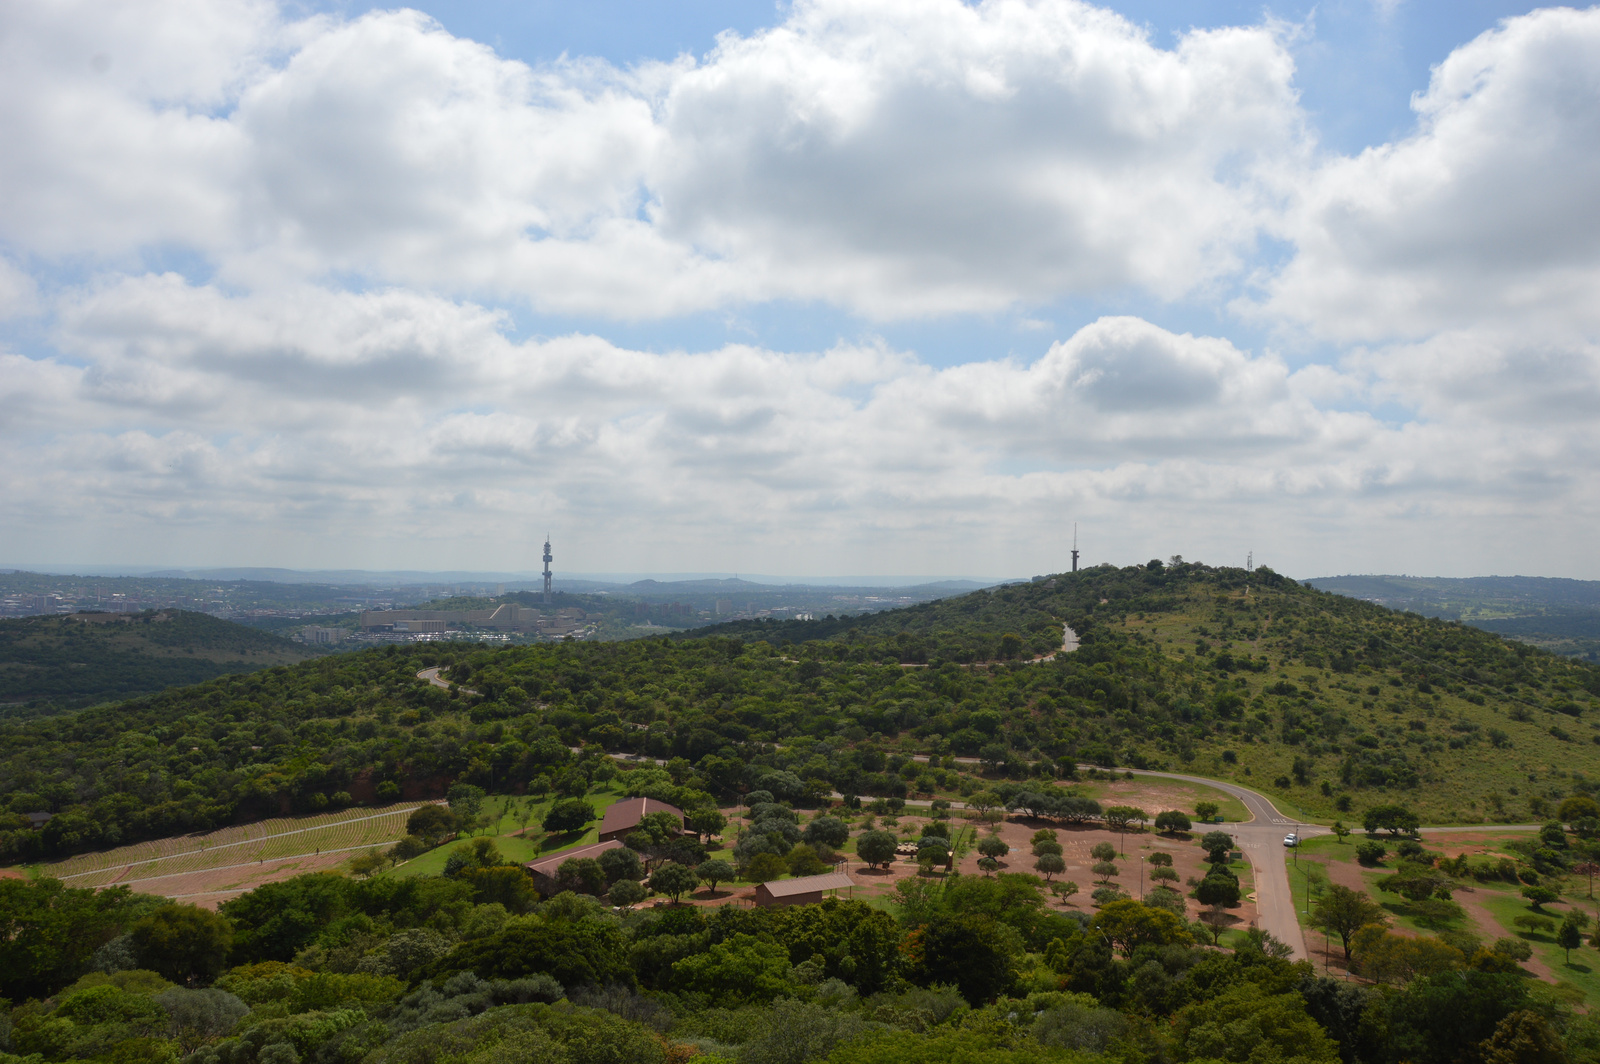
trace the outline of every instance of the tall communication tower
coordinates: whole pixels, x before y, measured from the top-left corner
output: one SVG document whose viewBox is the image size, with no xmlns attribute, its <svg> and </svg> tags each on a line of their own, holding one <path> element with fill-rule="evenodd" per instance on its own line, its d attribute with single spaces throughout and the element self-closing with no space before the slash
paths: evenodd
<svg viewBox="0 0 1600 1064">
<path fill-rule="evenodd" d="M 1072 571 L 1077 572 L 1079 568 L 1079 551 L 1077 547 L 1077 527 L 1075 522 L 1074 527 L 1073 546 L 1071 552 Z"/>
<path fill-rule="evenodd" d="M 553 557 L 548 534 L 543 549 L 543 603 L 550 604 L 552 596 L 552 572 L 550 567 Z"/>
</svg>

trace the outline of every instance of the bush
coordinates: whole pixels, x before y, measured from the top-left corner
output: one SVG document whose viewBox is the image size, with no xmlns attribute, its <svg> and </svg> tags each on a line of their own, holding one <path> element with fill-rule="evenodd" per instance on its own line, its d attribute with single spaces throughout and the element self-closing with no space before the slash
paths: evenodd
<svg viewBox="0 0 1600 1064">
<path fill-rule="evenodd" d="M 1162 811 L 1155 816 L 1154 825 L 1158 831 L 1168 833 L 1189 832 L 1192 828 L 1192 823 L 1189 817 L 1182 811 Z"/>
<path fill-rule="evenodd" d="M 547 813 L 543 821 L 544 831 L 557 834 L 581 830 L 589 823 L 596 819 L 597 815 L 593 806 L 580 798 L 567 798 L 555 802 Z"/>
<path fill-rule="evenodd" d="M 1362 865 L 1373 866 L 1381 863 L 1387 854 L 1387 847 L 1375 841 L 1363 841 L 1356 846 L 1356 855 L 1358 860 Z"/>
</svg>

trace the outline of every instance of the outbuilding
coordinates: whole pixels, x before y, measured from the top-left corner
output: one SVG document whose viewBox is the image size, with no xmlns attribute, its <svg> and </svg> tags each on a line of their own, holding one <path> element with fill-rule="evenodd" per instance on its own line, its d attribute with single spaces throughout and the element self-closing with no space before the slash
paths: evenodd
<svg viewBox="0 0 1600 1064">
<path fill-rule="evenodd" d="M 624 847 L 620 841 L 608 840 L 565 851 L 527 863 L 524 866 L 534 879 L 535 885 L 540 892 L 547 895 L 555 893 L 558 888 L 557 880 L 559 867 L 569 860 L 588 858 L 597 858 L 606 851 Z"/>
<path fill-rule="evenodd" d="M 608 807 L 603 817 L 598 836 L 600 840 L 621 840 L 636 829 L 646 815 L 662 812 L 669 813 L 677 819 L 681 831 L 685 817 L 683 811 L 669 804 L 655 799 L 640 797 L 619 801 Z"/>
<path fill-rule="evenodd" d="M 856 885 L 846 872 L 836 872 L 759 884 L 755 890 L 755 904 L 759 907 L 774 907 L 809 904 L 821 902 L 826 894 L 842 889 L 847 889 Z"/>
</svg>

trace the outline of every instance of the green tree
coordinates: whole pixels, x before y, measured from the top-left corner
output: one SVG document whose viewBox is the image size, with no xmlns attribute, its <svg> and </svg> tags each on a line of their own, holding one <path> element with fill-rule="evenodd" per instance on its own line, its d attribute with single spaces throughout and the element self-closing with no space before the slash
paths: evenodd
<svg viewBox="0 0 1600 1064">
<path fill-rule="evenodd" d="M 989 835 L 980 840 L 977 847 L 979 853 L 983 856 L 995 859 L 998 863 L 1000 858 L 1004 857 L 1009 854 L 1010 848 L 1008 844 L 997 835 Z"/>
<path fill-rule="evenodd" d="M 1100 882 L 1108 884 L 1120 872 L 1117 865 L 1108 861 L 1101 861 L 1092 866 L 1092 870 Z"/>
<path fill-rule="evenodd" d="M 1118 805 L 1107 807 L 1102 814 L 1105 824 L 1119 834 L 1119 846 L 1125 847 L 1125 835 L 1130 826 L 1136 822 L 1142 825 L 1149 817 L 1140 807 Z"/>
<path fill-rule="evenodd" d="M 954 985 L 973 1007 L 989 1002 L 1010 988 L 1015 979 L 1014 959 L 1006 945 L 1015 938 L 1003 932 L 1003 926 L 987 915 L 971 912 L 937 916 L 922 929 L 921 948 L 921 981 L 928 985 Z"/>
<path fill-rule="evenodd" d="M 1231 907 L 1239 903 L 1241 895 L 1239 884 L 1235 878 L 1212 874 L 1205 877 L 1196 888 L 1195 897 L 1203 904 L 1214 908 Z"/>
<path fill-rule="evenodd" d="M 675 862 L 666 862 L 651 875 L 649 882 L 651 889 L 668 896 L 675 904 L 683 894 L 691 891 L 698 885 L 700 878 L 693 870 Z"/>
<path fill-rule="evenodd" d="M 1311 911 L 1311 922 L 1313 926 L 1339 936 L 1346 960 L 1351 957 L 1352 936 L 1363 927 L 1374 924 L 1382 925 L 1388 922 L 1387 912 L 1362 892 L 1334 883 L 1317 900 Z"/>
<path fill-rule="evenodd" d="M 134 923 L 129 930 L 132 945 L 141 965 L 181 985 L 208 983 L 221 973 L 233 942 L 233 928 L 227 918 L 192 905 L 170 904 L 160 908 Z"/>
<path fill-rule="evenodd" d="M 1090 854 L 1093 859 L 1100 862 L 1113 861 L 1118 857 L 1118 848 L 1107 842 L 1099 842 L 1091 849 Z"/>
<path fill-rule="evenodd" d="M 1154 824 L 1158 831 L 1171 834 L 1190 831 L 1192 827 L 1192 822 L 1188 816 L 1182 812 L 1173 810 L 1160 812 L 1155 817 Z"/>
<path fill-rule="evenodd" d="M 714 807 L 708 806 L 687 811 L 684 824 L 699 836 L 702 842 L 708 842 L 711 837 L 721 834 L 727 823 L 727 817 Z"/>
<path fill-rule="evenodd" d="M 482 788 L 468 783 L 457 782 L 450 787 L 447 796 L 451 812 L 461 819 L 468 820 L 476 817 L 482 812 L 486 794 Z"/>
<path fill-rule="evenodd" d="M 454 813 L 446 807 L 434 804 L 428 804 L 420 807 L 411 813 L 407 821 L 407 834 L 423 839 L 431 845 L 437 845 L 439 841 L 457 831 L 457 819 Z"/>
<path fill-rule="evenodd" d="M 1223 864 L 1227 862 L 1229 852 L 1234 848 L 1234 840 L 1230 834 L 1220 831 L 1212 831 L 1206 833 L 1199 841 L 1200 847 L 1205 851 L 1208 861 L 1213 864 Z"/>
<path fill-rule="evenodd" d="M 612 884 L 622 879 L 642 880 L 646 874 L 637 853 L 625 847 L 618 847 L 602 852 L 597 859 L 607 883 Z"/>
<path fill-rule="evenodd" d="M 1372 807 L 1365 812 L 1362 825 L 1369 834 L 1374 834 L 1380 830 L 1388 830 L 1392 836 L 1397 837 L 1402 834 L 1415 835 L 1421 820 L 1413 810 L 1403 805 L 1391 804 Z"/>
<path fill-rule="evenodd" d="M 787 865 L 783 858 L 771 853 L 761 853 L 754 856 L 746 865 L 743 872 L 743 879 L 755 883 L 765 883 L 781 878 L 787 871 Z"/>
<path fill-rule="evenodd" d="M 592 805 L 580 798 L 566 798 L 555 802 L 545 816 L 543 822 L 544 830 L 552 834 L 563 834 L 582 830 L 598 816 Z"/>
<path fill-rule="evenodd" d="M 714 895 L 718 882 L 731 882 L 736 878 L 737 872 L 733 865 L 726 860 L 714 859 L 705 862 L 698 866 L 696 871 L 700 879 L 708 884 Z"/>
<path fill-rule="evenodd" d="M 792 993 L 790 953 L 781 945 L 746 934 L 735 934 L 728 939 L 675 962 L 671 968 L 673 984 L 678 988 L 707 995 L 724 1007 L 734 1007 L 747 1003 L 765 1003 Z"/>
<path fill-rule="evenodd" d="M 1541 885 L 1533 885 L 1522 888 L 1521 895 L 1530 902 L 1531 906 L 1536 912 L 1543 911 L 1541 906 L 1559 900 L 1560 895 L 1551 888 Z"/>
<path fill-rule="evenodd" d="M 1565 951 L 1566 962 L 1570 965 L 1570 951 L 1575 948 L 1579 948 L 1583 943 L 1582 927 L 1574 920 L 1568 918 L 1561 923 L 1556 935 L 1556 944 Z"/>
<path fill-rule="evenodd" d="M 857 840 L 857 855 L 870 866 L 880 866 L 887 867 L 894 859 L 898 844 L 896 836 L 890 832 L 878 830 L 863 833 Z"/>
<path fill-rule="evenodd" d="M 1203 822 L 1209 822 L 1213 820 L 1220 810 L 1219 804 L 1209 800 L 1196 803 L 1194 807 L 1197 817 Z"/>
<path fill-rule="evenodd" d="M 1163 946 L 1191 942 L 1191 937 L 1182 919 L 1165 910 L 1148 906 L 1134 899 L 1124 899 L 1110 902 L 1101 908 L 1090 924 L 1090 930 L 1104 935 L 1126 957 L 1131 957 L 1138 948 L 1145 945 Z"/>
<path fill-rule="evenodd" d="M 1294 1061 L 1306 1064 L 1335 1064 L 1339 1059 L 1338 1046 L 1307 1012 L 1305 1000 L 1297 993 L 1272 993 L 1260 985 L 1250 982 L 1234 985 L 1211 999 L 1188 1006 L 1178 1013 L 1173 1032 L 1185 1059 L 1231 1061 Z"/>
<path fill-rule="evenodd" d="M 1034 866 L 1037 871 L 1044 875 L 1048 883 L 1055 874 L 1063 873 L 1066 867 L 1063 857 L 1058 853 L 1046 853 L 1038 855 Z"/>
<path fill-rule="evenodd" d="M 609 896 L 613 904 L 629 909 L 645 899 L 648 895 L 647 888 L 640 882 L 630 879 L 619 879 L 610 887 Z"/>
</svg>

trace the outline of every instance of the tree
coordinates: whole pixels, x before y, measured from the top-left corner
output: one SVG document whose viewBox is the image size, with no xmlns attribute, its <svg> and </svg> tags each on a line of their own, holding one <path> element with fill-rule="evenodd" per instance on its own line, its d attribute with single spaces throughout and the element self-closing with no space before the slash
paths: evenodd
<svg viewBox="0 0 1600 1064">
<path fill-rule="evenodd" d="M 1079 885 L 1073 881 L 1062 881 L 1050 884 L 1049 891 L 1063 904 L 1067 903 L 1067 899 L 1079 893 Z"/>
<path fill-rule="evenodd" d="M 667 862 L 655 871 L 650 878 L 649 883 L 650 888 L 669 897 L 675 904 L 682 894 L 692 891 L 701 879 L 693 870 L 675 862 Z"/>
<path fill-rule="evenodd" d="M 1211 831 L 1202 836 L 1199 845 L 1207 855 L 1207 860 L 1213 864 L 1225 864 L 1228 860 L 1228 855 L 1234 846 L 1234 840 L 1230 834 L 1220 831 Z"/>
<path fill-rule="evenodd" d="M 457 828 L 457 817 L 447 808 L 433 803 L 419 807 L 411 813 L 407 821 L 407 834 L 423 839 L 430 845 L 437 845 L 440 840 L 454 833 Z"/>
<path fill-rule="evenodd" d="M 233 926 L 227 918 L 195 906 L 172 903 L 161 907 L 133 924 L 129 931 L 134 952 L 141 966 L 157 972 L 169 980 L 184 985 L 211 981 L 223 971 L 226 959 L 233 942 Z"/>
<path fill-rule="evenodd" d="M 647 888 L 640 882 L 630 879 L 620 879 L 612 885 L 609 891 L 609 897 L 613 904 L 629 909 L 645 899 L 648 895 Z"/>
<path fill-rule="evenodd" d="M 1101 882 L 1107 884 L 1120 872 L 1116 864 L 1106 861 L 1096 862 L 1092 870 Z"/>
<path fill-rule="evenodd" d="M 986 876 L 990 876 L 1000 867 L 1000 863 L 996 858 L 989 856 L 981 856 L 977 862 L 977 867 L 984 872 Z"/>
<path fill-rule="evenodd" d="M 1186 814 L 1180 811 L 1164 811 L 1157 814 L 1154 821 L 1154 825 L 1158 831 L 1171 834 L 1190 831 L 1192 827 L 1192 822 Z"/>
<path fill-rule="evenodd" d="M 1118 855 L 1117 848 L 1105 841 L 1097 844 L 1090 850 L 1091 856 L 1096 862 L 1113 861 Z"/>
<path fill-rule="evenodd" d="M 1418 815 L 1406 806 L 1391 804 L 1372 807 L 1365 812 L 1362 825 L 1369 834 L 1374 834 L 1380 830 L 1388 830 L 1394 838 L 1402 834 L 1415 835 L 1420 823 Z"/>
<path fill-rule="evenodd" d="M 1194 807 L 1195 813 L 1202 822 L 1211 822 L 1216 816 L 1220 810 L 1219 804 L 1213 801 L 1200 801 Z"/>
<path fill-rule="evenodd" d="M 1205 877 L 1196 888 L 1196 897 L 1201 904 L 1216 908 L 1236 906 L 1240 902 L 1241 892 L 1237 880 L 1230 877 L 1212 874 Z"/>
<path fill-rule="evenodd" d="M 993 918 L 976 912 L 937 916 L 922 929 L 920 967 L 927 985 L 954 985 L 974 1008 L 985 1004 L 1007 990 L 1015 979 L 1013 960 L 1005 944 L 1011 940 Z"/>
<path fill-rule="evenodd" d="M 813 818 L 806 826 L 802 833 L 803 841 L 813 846 L 821 844 L 833 849 L 844 846 L 849 837 L 849 827 L 845 822 L 835 817 L 823 815 Z"/>
<path fill-rule="evenodd" d="M 1349 835 L 1351 834 L 1350 829 L 1339 820 L 1335 820 L 1331 829 L 1335 835 L 1339 843 L 1343 844 Z"/>
<path fill-rule="evenodd" d="M 1051 880 L 1054 875 L 1064 872 L 1066 867 L 1063 857 L 1056 853 L 1045 853 L 1038 856 L 1034 864 L 1035 870 L 1044 875 L 1047 883 Z"/>
<path fill-rule="evenodd" d="M 1387 912 L 1364 893 L 1335 883 L 1316 902 L 1311 911 L 1311 922 L 1314 927 L 1339 935 L 1346 960 L 1350 960 L 1353 937 L 1363 926 L 1387 924 Z"/>
<path fill-rule="evenodd" d="M 787 866 L 783 858 L 771 853 L 756 854 L 746 865 L 743 874 L 745 880 L 755 883 L 765 883 L 781 878 L 787 871 Z"/>
<path fill-rule="evenodd" d="M 597 860 L 607 882 L 613 884 L 620 880 L 640 880 L 644 878 L 645 871 L 637 853 L 625 847 L 617 847 L 601 853 Z"/>
<path fill-rule="evenodd" d="M 472 784 L 457 782 L 450 787 L 447 798 L 451 812 L 461 821 L 470 821 L 476 818 L 482 810 L 486 795 L 483 789 Z"/>
<path fill-rule="evenodd" d="M 1155 851 L 1148 855 L 1148 860 L 1151 865 L 1157 867 L 1165 867 L 1169 868 L 1173 866 L 1173 859 L 1171 855 L 1167 853 L 1159 851 Z"/>
<path fill-rule="evenodd" d="M 702 863 L 696 870 L 701 880 L 707 883 L 714 895 L 718 882 L 732 882 L 736 877 L 736 869 L 728 861 L 720 859 L 713 859 Z"/>
<path fill-rule="evenodd" d="M 1575 795 L 1562 801 L 1557 814 L 1560 820 L 1565 823 L 1572 824 L 1579 820 L 1589 818 L 1600 818 L 1600 804 L 1593 798 L 1587 795 Z"/>
<path fill-rule="evenodd" d="M 685 825 L 699 836 L 703 842 L 708 841 L 710 837 L 720 834 L 727 825 L 727 817 L 714 807 L 706 806 L 686 812 Z"/>
<path fill-rule="evenodd" d="M 1542 911 L 1542 905 L 1559 900 L 1559 894 L 1551 888 L 1541 885 L 1525 886 L 1521 892 L 1522 896 L 1530 902 L 1535 912 Z"/>
<path fill-rule="evenodd" d="M 890 832 L 879 830 L 862 833 L 857 840 L 857 852 L 859 857 L 870 866 L 880 866 L 887 867 L 894 859 L 898 844 L 896 837 Z"/>
<path fill-rule="evenodd" d="M 1481 1044 L 1483 1064 L 1566 1064 L 1571 1058 L 1561 1037 L 1546 1018 L 1531 1009 L 1522 1009 L 1511 1013 L 1500 1020 L 1490 1038 Z"/>
<path fill-rule="evenodd" d="M 1169 911 L 1148 906 L 1137 900 L 1126 899 L 1110 902 L 1102 908 L 1090 923 L 1090 931 L 1102 933 L 1126 957 L 1131 957 L 1140 946 L 1149 945 L 1159 946 L 1190 942 L 1191 938 L 1182 920 Z"/>
<path fill-rule="evenodd" d="M 1575 921 L 1569 918 L 1562 922 L 1556 936 L 1556 944 L 1565 951 L 1566 962 L 1570 964 L 1570 951 L 1581 946 L 1583 942 L 1583 937 L 1580 925 Z"/>
<path fill-rule="evenodd" d="M 1033 855 L 1037 857 L 1047 854 L 1061 856 L 1064 852 L 1061 844 L 1053 839 L 1036 841 L 1032 848 Z"/>
<path fill-rule="evenodd" d="M 556 879 L 562 889 L 597 897 L 605 893 L 607 886 L 606 877 L 598 860 L 591 858 L 570 858 L 558 865 Z"/>
<path fill-rule="evenodd" d="M 1387 848 L 1380 843 L 1373 840 L 1367 840 L 1357 844 L 1356 853 L 1359 863 L 1368 866 L 1378 865 L 1387 855 Z"/>
<path fill-rule="evenodd" d="M 555 802 L 545 816 L 543 822 L 544 830 L 555 835 L 582 830 L 589 823 L 596 819 L 597 814 L 593 806 L 580 798 L 567 798 Z"/>
<path fill-rule="evenodd" d="M 997 836 L 988 836 L 979 841 L 977 848 L 982 856 L 991 858 L 997 861 L 1008 854 L 1010 850 L 1010 846 Z"/>
<path fill-rule="evenodd" d="M 1153 882 L 1177 882 L 1181 877 L 1176 869 L 1170 866 L 1156 866 L 1151 869 L 1150 876 Z"/>
</svg>

